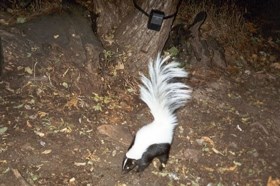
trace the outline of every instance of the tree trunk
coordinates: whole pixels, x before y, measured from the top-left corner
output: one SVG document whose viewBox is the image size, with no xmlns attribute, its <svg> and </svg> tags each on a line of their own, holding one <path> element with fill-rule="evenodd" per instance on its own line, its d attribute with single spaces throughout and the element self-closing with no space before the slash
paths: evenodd
<svg viewBox="0 0 280 186">
<path fill-rule="evenodd" d="M 95 12 L 98 16 L 97 21 L 97 33 L 101 39 L 105 49 L 111 46 L 117 47 L 119 51 L 123 51 L 126 55 L 125 60 L 122 61 L 126 72 L 137 75 L 139 71 L 146 71 L 146 64 L 150 59 L 154 59 L 159 52 L 161 52 L 168 37 L 174 17 L 164 20 L 160 31 L 155 31 L 147 29 L 148 17 L 135 8 L 132 1 L 121 1 L 123 0 L 112 1 L 96 0 L 94 7 Z M 137 4 L 148 13 L 153 9 L 159 10 L 165 13 L 166 16 L 170 15 L 176 12 L 176 10 L 179 0 L 136 0 Z"/>
</svg>

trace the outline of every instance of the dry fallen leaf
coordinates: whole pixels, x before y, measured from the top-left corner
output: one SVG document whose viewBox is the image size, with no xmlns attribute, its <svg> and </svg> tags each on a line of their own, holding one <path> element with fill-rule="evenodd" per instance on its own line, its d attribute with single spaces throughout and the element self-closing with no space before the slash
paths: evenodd
<svg viewBox="0 0 280 186">
<path fill-rule="evenodd" d="M 33 70 L 29 67 L 25 67 L 25 72 L 26 72 L 31 75 L 32 73 L 33 75 Z"/>
<path fill-rule="evenodd" d="M 115 68 L 117 70 L 123 70 L 125 68 L 123 63 L 122 62 L 118 62 L 118 63 Z"/>
<path fill-rule="evenodd" d="M 0 160 L 0 163 L 2 163 L 6 164 L 7 162 L 7 160 Z"/>
<path fill-rule="evenodd" d="M 224 173 L 225 172 L 231 172 L 235 171 L 238 166 L 235 164 L 235 165 L 228 167 L 222 167 L 218 168 L 218 172 Z"/>
<path fill-rule="evenodd" d="M 67 133 L 71 133 L 72 131 L 73 130 L 69 127 L 68 127 L 61 129 L 60 132 Z"/>
<path fill-rule="evenodd" d="M 76 180 L 73 176 L 69 181 L 69 183 L 72 183 L 76 181 Z"/>
<path fill-rule="evenodd" d="M 49 114 L 47 113 L 42 111 L 38 111 L 38 114 L 40 118 L 42 118 L 46 116 L 47 115 Z"/>
<path fill-rule="evenodd" d="M 70 111 L 73 107 L 75 107 L 73 108 L 79 109 L 78 104 L 79 100 L 77 96 L 73 96 L 64 106 L 63 108 L 67 107 Z"/>
<path fill-rule="evenodd" d="M 208 137 L 206 136 L 204 136 L 200 139 L 204 140 L 202 141 L 205 142 L 211 145 L 211 146 L 215 146 L 214 141 Z"/>
<path fill-rule="evenodd" d="M 43 133 L 38 131 L 34 131 L 34 133 L 41 137 L 44 137 L 46 135 Z"/>
<path fill-rule="evenodd" d="M 85 156 L 86 159 L 91 161 L 98 162 L 100 161 L 100 157 L 99 157 L 94 153 L 96 152 L 91 152 L 91 151 L 87 149 L 87 154 Z"/>
<path fill-rule="evenodd" d="M 268 179 L 267 186 L 280 186 L 280 179 L 278 179 L 280 178 L 272 179 L 271 175 Z"/>
<path fill-rule="evenodd" d="M 32 126 L 29 120 L 27 120 L 26 123 L 27 127 L 32 128 Z"/>
<path fill-rule="evenodd" d="M 43 151 L 42 154 L 48 154 L 52 152 L 52 150 L 50 149 Z"/>
</svg>

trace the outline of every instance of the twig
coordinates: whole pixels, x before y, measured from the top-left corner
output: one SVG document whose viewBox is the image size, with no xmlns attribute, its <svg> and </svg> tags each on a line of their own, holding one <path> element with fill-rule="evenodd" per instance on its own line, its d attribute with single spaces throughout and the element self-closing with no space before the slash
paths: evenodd
<svg viewBox="0 0 280 186">
<path fill-rule="evenodd" d="M 18 179 L 21 184 L 21 186 L 30 186 L 30 183 L 29 185 L 21 175 L 19 171 L 16 169 L 11 169 L 16 178 Z"/>
<path fill-rule="evenodd" d="M 54 85 L 53 85 L 51 80 L 50 73 L 46 72 L 49 82 L 52 87 L 54 87 Z"/>
<path fill-rule="evenodd" d="M 34 71 L 33 76 L 35 80 L 36 74 L 35 70 L 36 70 L 37 61 L 36 61 L 33 67 L 33 73 Z"/>
<path fill-rule="evenodd" d="M 269 133 L 267 129 L 261 124 L 258 122 L 256 122 L 250 125 L 253 127 L 258 126 L 259 128 L 263 130 L 263 132 L 267 135 L 269 135 Z"/>
</svg>

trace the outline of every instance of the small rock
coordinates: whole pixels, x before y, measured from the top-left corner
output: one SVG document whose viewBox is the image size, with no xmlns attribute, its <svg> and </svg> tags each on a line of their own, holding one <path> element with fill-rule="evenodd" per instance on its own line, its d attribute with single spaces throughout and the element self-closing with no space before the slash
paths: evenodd
<svg viewBox="0 0 280 186">
<path fill-rule="evenodd" d="M 98 132 L 102 134 L 106 135 L 112 139 L 114 141 L 118 141 L 122 143 L 122 144 L 126 146 L 130 145 L 130 144 L 132 140 L 132 136 L 129 130 L 128 129 L 123 127 L 124 126 L 112 125 L 100 125 L 102 126 L 98 127 Z"/>
<path fill-rule="evenodd" d="M 195 161 L 193 162 L 198 162 L 198 161 L 200 157 L 200 151 L 193 149 L 186 149 L 184 152 L 184 157 L 187 159 Z"/>
</svg>

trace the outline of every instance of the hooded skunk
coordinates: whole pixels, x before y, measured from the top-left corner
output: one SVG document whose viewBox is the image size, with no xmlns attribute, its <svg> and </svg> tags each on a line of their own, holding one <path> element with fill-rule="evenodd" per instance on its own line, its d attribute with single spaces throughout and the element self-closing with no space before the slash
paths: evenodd
<svg viewBox="0 0 280 186">
<path fill-rule="evenodd" d="M 169 157 L 169 153 L 173 137 L 174 130 L 177 124 L 177 118 L 174 112 L 179 108 L 185 105 L 188 99 L 190 99 L 191 90 L 189 86 L 179 82 L 174 82 L 174 78 L 180 78 L 187 77 L 187 73 L 184 69 L 180 68 L 180 64 L 174 61 L 165 65 L 164 64 L 170 57 L 161 58 L 159 54 L 154 63 L 150 62 L 149 65 L 149 72 L 150 80 L 142 74 L 141 77 L 142 84 L 140 87 L 140 97 L 148 106 L 154 118 L 153 122 L 142 127 L 136 134 L 123 160 L 122 167 L 122 171 L 126 173 L 138 166 L 137 172 L 143 171 L 151 163 L 154 158 L 158 158 L 161 163 L 159 170 L 163 169 Z"/>
</svg>

